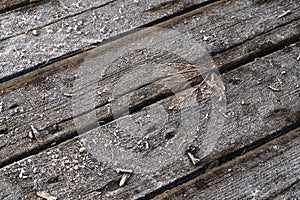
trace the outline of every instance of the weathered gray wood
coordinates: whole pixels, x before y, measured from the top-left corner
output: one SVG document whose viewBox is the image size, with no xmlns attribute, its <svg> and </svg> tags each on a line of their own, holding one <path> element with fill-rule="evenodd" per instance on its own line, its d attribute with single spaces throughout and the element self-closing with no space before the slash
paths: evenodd
<svg viewBox="0 0 300 200">
<path fill-rule="evenodd" d="M 37 30 L 38 35 L 32 35 L 31 33 L 19 35 L 1 42 L 2 50 L 2 54 L 0 64 L 1 79 L 15 75 L 13 74 L 23 73 L 27 70 L 35 68 L 41 64 L 75 51 L 79 50 L 94 43 L 99 43 L 104 40 L 141 26 L 161 17 L 166 16 L 166 11 L 160 9 L 150 10 L 146 8 L 144 4 L 125 3 L 123 8 L 119 12 L 119 8 L 124 4 L 117 1 L 87 13 L 83 13 L 60 21 Z M 177 29 L 184 32 L 192 29 L 195 37 L 199 41 L 203 40 L 206 45 L 211 52 L 219 52 L 226 48 L 238 45 L 256 36 L 267 32 L 277 27 L 281 26 L 299 18 L 299 4 L 295 1 L 283 1 L 279 2 L 271 1 L 262 4 L 255 1 L 227 1 L 223 0 L 215 4 L 202 8 L 168 23 L 171 23 L 180 19 L 184 20 L 189 15 L 196 15 L 189 19 L 185 25 L 183 20 Z M 291 10 L 291 14 L 280 18 L 277 17 L 286 10 Z M 225 4 L 215 9 L 213 9 L 220 4 Z M 174 4 L 176 11 L 177 4 Z M 169 9 L 173 10 L 172 5 Z M 103 18 L 107 20 L 103 22 Z"/>
<path fill-rule="evenodd" d="M 88 12 L 94 9 L 104 6 L 113 1 L 107 0 L 102 0 L 94 1 L 90 0 L 86 1 L 73 0 L 61 1 L 47 1 L 37 5 L 29 7 L 25 7 L 0 15 L 1 28 L 0 33 L 0 41 L 13 37 L 17 35 L 23 34 L 28 32 L 30 34 L 34 30 L 56 22 L 66 18 L 75 16 L 84 12 Z"/>
<path fill-rule="evenodd" d="M 71 98 L 64 95 L 64 93 L 72 93 L 73 80 L 77 72 L 78 67 L 88 53 L 87 53 L 59 62 L 47 67 L 15 80 L 1 84 L 0 89 L 3 93 L 1 99 L 3 110 L 0 114 L 1 123 L 8 129 L 2 132 L 10 134 L 2 134 L 2 139 L 0 145 L 0 162 L 2 166 L 6 163 L 15 159 L 19 159 L 28 153 L 41 148 L 47 144 L 51 144 L 77 134 L 71 119 L 73 116 L 71 105 L 72 105 Z M 286 42 L 290 39 L 299 36 L 298 25 L 300 21 L 295 22 L 268 32 L 245 42 L 245 44 L 229 49 L 223 53 L 217 54 L 214 58 L 220 68 L 224 68 L 232 63 L 239 62 L 239 60 L 248 59 L 254 54 L 260 55 L 265 51 L 272 49 L 269 42 L 272 41 L 274 46 Z M 104 87 L 108 91 L 100 95 L 98 101 L 98 106 L 108 104 L 111 95 L 111 91 L 114 86 L 114 81 L 131 70 L 133 66 L 139 67 L 139 64 L 135 65 L 128 65 L 124 63 L 119 64 L 124 67 L 121 72 L 117 65 L 113 66 L 108 75 L 112 74 L 113 76 L 100 83 L 97 90 L 102 91 Z M 140 98 L 134 103 L 137 105 L 144 102 L 154 102 L 153 97 L 161 95 L 171 95 L 169 90 L 161 88 L 157 88 L 154 83 L 140 89 L 135 96 Z M 32 140 L 28 135 L 31 130 L 30 125 L 32 125 L 44 133 L 44 142 L 42 144 Z M 106 111 L 112 105 L 109 104 L 98 109 L 100 121 L 110 121 L 112 116 Z M 161 55 L 155 60 L 165 59 L 171 61 L 177 60 L 172 57 L 165 55 Z M 139 63 L 140 58 L 144 59 L 143 57 L 135 56 L 135 63 Z M 199 83 L 200 80 L 196 78 L 195 83 Z M 15 108 L 9 109 L 14 105 L 19 105 Z M 196 75 L 192 73 L 188 76 L 193 77 Z M 145 96 L 144 91 L 150 91 Z M 282 34 L 274 34 L 278 32 Z"/>
<path fill-rule="evenodd" d="M 39 0 L 1 0 L 0 3 L 0 13 L 2 13 L 13 9 L 27 5 L 29 5 L 31 3 L 35 3 L 41 1 Z"/>
<path fill-rule="evenodd" d="M 244 155 L 239 157 L 232 161 L 227 163 L 204 174 L 155 198 L 155 200 L 188 199 L 194 200 L 203 199 L 273 199 L 276 195 L 276 199 L 299 199 L 300 161 L 299 152 L 300 154 L 300 128 L 292 131 L 283 136 L 276 139 Z"/>
<path fill-rule="evenodd" d="M 2 53 L 0 59 L 0 79 L 25 70 L 25 71 L 37 65 L 61 56 L 81 49 L 91 44 L 101 42 L 106 39 L 126 32 L 177 12 L 198 3 L 204 2 L 207 0 L 178 2 L 164 8 L 151 11 L 147 11 L 169 1 L 163 0 L 154 0 L 133 2 L 131 1 L 97 1 L 93 3 L 87 0 L 82 8 L 78 8 L 78 3 L 74 5 L 75 0 L 44 4 L 34 8 L 16 13 L 11 13 L 11 15 L 21 15 L 20 19 L 5 13 L 0 21 L 3 21 L 3 41 L 0 42 Z M 36 14 L 36 19 L 32 18 Z M 16 21 L 7 19 L 16 19 Z"/>
<path fill-rule="evenodd" d="M 170 110 L 169 125 L 159 125 L 155 131 L 147 126 L 140 127 L 140 123 L 148 124 L 152 118 L 158 121 L 167 120 L 160 115 L 158 109 L 167 108 L 177 103 L 175 96 L 147 107 L 140 112 L 122 117 L 98 129 L 93 130 L 72 140 L 8 166 L 1 169 L 2 178 L 5 184 L 20 187 L 12 192 L 11 196 L 21 196 L 25 199 L 31 199 L 36 197 L 36 192 L 44 190 L 57 197 L 67 199 L 135 199 L 190 173 L 196 169 L 190 162 L 185 152 L 178 152 L 177 157 L 172 157 L 172 163 L 162 167 L 157 159 L 150 166 L 151 171 L 135 172 L 128 181 L 125 187 L 118 187 L 120 177 L 112 163 L 101 159 L 101 155 L 95 159 L 95 155 L 87 147 L 86 152 L 80 153 L 80 149 L 89 141 L 103 131 L 105 140 L 114 140 L 114 133 L 118 135 L 118 139 L 127 151 L 132 151 L 135 146 L 135 141 L 141 139 L 139 133 L 151 129 L 153 136 L 148 141 L 151 146 L 160 146 L 164 148 L 168 140 L 175 142 L 177 137 L 184 133 L 175 131 L 175 138 L 162 136 L 168 128 L 178 121 L 175 110 Z M 225 125 L 215 149 L 206 161 L 211 161 L 232 151 L 241 148 L 250 143 L 267 136 L 299 121 L 300 102 L 299 97 L 299 61 L 297 61 L 299 50 L 299 44 L 291 46 L 237 69 L 222 75 L 226 87 L 227 103 L 227 109 Z M 204 115 L 210 111 L 209 105 L 210 101 L 200 94 L 200 101 L 198 106 L 183 110 L 181 114 L 188 113 L 195 109 L 203 114 L 203 120 L 199 121 L 199 129 L 201 133 L 195 141 L 195 145 L 199 145 L 200 152 L 196 153 L 196 157 L 201 157 L 201 150 L 206 145 L 200 143 L 205 136 L 207 121 Z M 275 91 L 268 86 L 278 87 L 280 91 Z M 132 140 L 128 139 L 130 135 L 138 137 Z M 127 129 L 123 130 L 122 123 L 126 124 Z M 189 89 L 184 93 L 190 93 L 194 89 Z M 298 172 L 291 169 L 290 174 Z M 146 156 L 151 155 L 152 149 Z M 300 147 L 296 146 L 297 152 Z M 280 145 L 279 149 L 285 147 Z M 21 173 L 22 169 L 26 172 Z"/>
<path fill-rule="evenodd" d="M 297 199 L 299 199 L 300 193 L 300 183 L 299 179 L 296 183 L 291 185 L 291 186 L 287 188 L 274 198 L 274 199 L 279 200 Z"/>
<path fill-rule="evenodd" d="M 84 1 L 76 0 L 58 0 L 56 1 L 46 1 L 38 5 L 33 6 L 29 8 L 27 7 L 19 9 L 0 15 L 1 28 L 0 31 L 0 41 L 9 38 L 37 29 L 41 29 L 41 28 L 67 18 L 71 18 L 77 15 L 81 14 L 85 12 L 90 12 L 111 3 L 117 2 L 113 4 L 119 8 L 126 7 L 140 8 L 142 5 L 145 10 L 164 4 L 169 1 L 159 0 L 153 0 L 143 1 L 143 5 L 140 1 L 135 2 L 111 0 L 99 0 L 95 1 L 89 0 Z M 200 3 L 206 2 L 208 0 L 198 0 L 192 2 L 189 0 L 184 3 L 178 2 L 171 6 L 163 8 L 165 12 L 162 16 L 169 15 L 195 4 Z M 0 2 L 0 6 L 3 5 L 7 5 L 7 3 L 15 3 L 12 1 L 4 3 Z M 159 16 L 152 16 L 155 17 L 151 20 L 155 20 L 159 18 Z M 21 2 L 19 0 L 15 2 Z M 105 17 L 102 18 L 105 20 Z M 22 3 L 25 1 L 21 1 Z"/>
</svg>

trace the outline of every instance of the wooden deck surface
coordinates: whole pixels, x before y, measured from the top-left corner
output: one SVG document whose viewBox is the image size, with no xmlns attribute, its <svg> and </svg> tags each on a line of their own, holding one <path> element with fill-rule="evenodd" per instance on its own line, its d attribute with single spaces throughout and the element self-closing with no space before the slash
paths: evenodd
<svg viewBox="0 0 300 200">
<path fill-rule="evenodd" d="M 300 199 L 300 47 L 300 2 L 296 0 L 187 0 L 181 1 L 171 0 L 58 0 L 52 1 L 0 0 L 0 199 L 207 199 Z M 187 59 L 193 56 L 193 45 L 199 43 L 207 50 L 208 56 L 201 69 Z M 100 56 L 126 50 L 127 46 L 140 41 L 152 47 L 148 49 L 140 47 L 133 51 L 128 51 L 117 59 L 105 60 Z M 189 44 L 180 38 L 177 33 L 185 33 L 192 42 L 186 54 L 176 49 L 155 50 L 155 47 L 170 47 L 175 44 Z M 218 71 L 220 75 L 216 79 L 207 69 L 208 64 L 215 64 L 214 72 Z M 215 97 L 216 93 L 208 90 L 223 88 L 224 84 L 224 97 Z M 107 67 L 104 76 L 95 71 L 97 64 Z M 167 39 L 157 36 L 160 30 L 169 30 Z M 220 107 L 214 110 L 214 103 Z"/>
</svg>

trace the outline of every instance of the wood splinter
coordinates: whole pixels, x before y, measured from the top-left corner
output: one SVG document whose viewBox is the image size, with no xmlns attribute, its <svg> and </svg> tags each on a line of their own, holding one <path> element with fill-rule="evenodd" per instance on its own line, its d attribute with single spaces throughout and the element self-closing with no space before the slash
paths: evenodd
<svg viewBox="0 0 300 200">
<path fill-rule="evenodd" d="M 64 93 L 64 96 L 71 97 L 75 96 L 75 94 L 69 93 Z"/>
<path fill-rule="evenodd" d="M 119 184 L 120 187 L 123 187 L 131 175 L 132 174 L 124 173 L 122 176 L 120 181 Z"/>
<path fill-rule="evenodd" d="M 120 180 L 119 185 L 121 187 L 123 187 L 126 183 L 129 178 L 133 172 L 132 170 L 124 169 L 118 169 L 120 168 L 116 169 L 116 172 L 119 173 L 123 173 L 123 174 Z"/>
<path fill-rule="evenodd" d="M 276 92 L 279 92 L 281 90 L 272 86 L 269 86 L 267 87 Z"/>
<path fill-rule="evenodd" d="M 191 153 L 189 152 L 187 153 L 189 158 L 193 164 L 193 165 L 197 165 L 200 161 L 201 160 L 197 158 Z"/>
<path fill-rule="evenodd" d="M 277 18 L 278 19 L 285 17 L 285 16 L 290 14 L 293 12 L 290 10 L 288 10 L 278 15 Z"/>
<path fill-rule="evenodd" d="M 30 126 L 33 134 L 35 138 L 38 142 L 42 142 L 43 141 L 41 136 L 37 129 L 32 125 Z"/>
</svg>

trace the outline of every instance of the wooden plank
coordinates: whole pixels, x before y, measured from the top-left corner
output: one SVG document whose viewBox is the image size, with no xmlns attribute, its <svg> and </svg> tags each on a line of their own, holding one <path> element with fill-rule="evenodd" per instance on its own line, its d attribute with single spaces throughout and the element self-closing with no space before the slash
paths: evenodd
<svg viewBox="0 0 300 200">
<path fill-rule="evenodd" d="M 139 1 L 135 2 L 129 1 L 104 0 L 100 1 L 84 1 L 71 0 L 67 1 L 61 1 L 49 2 L 33 8 L 16 11 L 6 14 L 0 16 L 2 28 L 0 43 L 2 53 L 0 63 L 0 79 L 22 71 L 43 63 L 46 63 L 65 54 L 72 53 L 92 44 L 101 42 L 106 39 L 128 32 L 136 28 L 176 13 L 195 4 L 208 2 L 206 0 L 190 0 L 183 2 L 176 2 L 160 9 L 149 11 L 151 8 L 166 4 L 167 0 L 148 0 L 143 2 Z M 11 56 L 8 60 L 6 56 Z"/>
<path fill-rule="evenodd" d="M 108 0 L 92 1 L 90 0 L 82 2 L 78 0 L 58 1 L 53 2 L 49 1 L 42 2 L 33 6 L 29 7 L 23 7 L 19 9 L 0 15 L 1 26 L 0 35 L 0 41 L 22 34 L 31 32 L 34 30 L 56 22 L 69 17 L 75 16 L 81 13 L 90 11 L 106 5 L 107 4 L 112 2 Z"/>
<path fill-rule="evenodd" d="M 272 199 L 275 197 L 275 199 L 299 199 L 299 193 L 300 167 L 299 165 L 300 159 L 299 155 L 300 151 L 300 130 L 299 128 L 290 132 L 285 135 L 270 142 L 257 149 L 235 159 L 196 178 L 161 195 L 154 198 L 155 200 L 188 199 Z"/>
<path fill-rule="evenodd" d="M 0 14 L 5 12 L 11 10 L 24 6 L 29 5 L 31 3 L 35 3 L 41 1 L 39 0 L 1 0 L 0 3 Z"/>
<path fill-rule="evenodd" d="M 1 169 L 2 178 L 4 182 L 18 188 L 18 190 L 10 191 L 12 196 L 17 197 L 21 195 L 25 199 L 35 199 L 37 191 L 45 191 L 58 198 L 71 199 L 134 199 L 141 198 L 153 191 L 167 185 L 181 177 L 185 176 L 197 169 L 190 161 L 185 152 L 180 151 L 170 157 L 159 157 L 155 159 L 148 157 L 161 147 L 166 151 L 168 142 L 178 142 L 184 132 L 174 130 L 174 137 L 165 137 L 166 131 L 181 121 L 176 114 L 176 109 L 169 112 L 167 125 L 160 124 L 167 119 L 160 115 L 163 108 L 169 108 L 173 105 L 179 103 L 176 99 L 185 94 L 190 94 L 195 88 L 191 88 L 178 95 L 156 103 L 145 108 L 141 111 L 131 115 L 124 116 L 97 129 L 89 131 L 85 134 L 52 148 Z M 214 151 L 204 159 L 203 163 L 210 162 L 235 150 L 240 149 L 262 138 L 272 137 L 277 134 L 285 127 L 298 123 L 300 118 L 299 113 L 300 108 L 299 93 L 299 63 L 297 59 L 300 47 L 299 43 L 257 60 L 242 67 L 227 73 L 222 76 L 226 87 L 227 109 L 225 125 Z M 143 166 L 142 160 L 137 168 L 127 182 L 125 187 L 118 187 L 121 175 L 116 172 L 116 168 L 121 166 L 114 166 L 114 160 L 106 160 L 106 154 L 98 154 L 86 144 L 90 141 L 97 141 L 100 137 L 108 143 L 114 140 L 114 132 L 118 136 L 117 140 L 125 151 L 134 151 L 137 144 L 135 142 L 142 138 L 141 134 L 149 129 L 151 136 L 147 141 L 151 147 L 149 154 L 145 154 L 148 166 Z M 181 115 L 189 114 L 195 111 L 203 114 L 203 120 L 199 120 L 199 130 L 202 134 L 193 139 L 193 145 L 198 145 L 199 152 L 194 152 L 196 157 L 202 158 L 201 149 L 205 149 L 205 144 L 200 143 L 205 137 L 207 122 L 205 116 L 210 110 L 210 100 L 199 93 L 200 101 L 198 105 L 182 110 Z M 138 162 L 140 161 L 133 159 L 123 163 L 125 167 Z M 156 128 L 149 127 L 148 122 L 157 124 Z M 279 91 L 275 91 L 268 86 L 279 87 Z M 160 159 L 171 161 L 165 165 Z M 186 151 L 187 146 L 183 145 Z"/>
<path fill-rule="evenodd" d="M 83 13 L 60 21 L 37 30 L 39 34 L 35 36 L 31 34 L 22 34 L 1 42 L 2 50 L 2 56 L 0 62 L 1 70 L 0 78 L 2 81 L 35 69 L 42 66 L 46 63 L 69 53 L 73 53 L 92 44 L 100 43 L 107 39 L 141 26 L 151 22 L 155 19 L 159 19 L 165 15 L 165 10 L 150 11 L 143 5 L 138 5 L 130 3 L 125 5 L 121 13 L 118 10 L 121 6 L 119 2 L 112 2 L 106 6 L 96 9 L 91 12 Z M 180 20 L 182 20 L 178 28 L 179 31 L 184 31 L 193 30 L 193 36 L 199 41 L 203 41 L 212 53 L 222 52 L 226 48 L 234 47 L 258 35 L 263 34 L 273 29 L 284 25 L 294 20 L 299 19 L 299 6 L 296 0 L 291 2 L 282 1 L 278 2 L 271 1 L 263 4 L 259 4 L 254 1 L 228 1 L 224 0 L 198 9 L 190 13 L 166 22 L 164 26 L 170 26 Z M 291 14 L 280 18 L 277 16 L 286 10 L 291 10 Z M 99 16 L 107 17 L 108 21 L 104 24 L 101 17 L 94 17 Z M 219 5 L 224 5 L 216 9 L 213 8 Z M 250 10 L 247 10 L 246 5 L 250 6 Z M 118 16 L 112 16 L 112 14 L 118 13 Z M 189 21 L 188 23 L 184 24 L 185 19 Z M 186 19 L 189 15 L 192 18 Z M 77 24 L 82 21 L 82 25 Z M 65 29 L 60 27 L 69 27 Z"/>
<path fill-rule="evenodd" d="M 295 199 L 299 198 L 300 194 L 300 182 L 299 180 L 294 184 L 293 184 L 289 187 L 287 188 L 274 198 L 276 200 L 282 200 L 280 199 L 286 200 L 291 199 Z"/>
<path fill-rule="evenodd" d="M 2 140 L 0 144 L 1 159 L 0 165 L 2 166 L 14 160 L 19 159 L 45 146 L 68 138 L 77 134 L 75 130 L 72 121 L 73 114 L 71 109 L 72 103 L 71 98 L 64 95 L 64 93 L 72 93 L 73 81 L 79 66 L 83 61 L 85 57 L 88 53 L 84 53 L 73 58 L 67 59 L 40 70 L 34 72 L 28 75 L 12 81 L 4 83 L 0 85 L 0 91 L 3 91 L 1 98 L 3 110 L 0 114 L 0 118 L 4 128 L 3 133 L 11 133 L 9 134 L 2 134 Z M 298 28 L 299 20 L 285 26 L 274 29 L 265 34 L 260 35 L 242 45 L 224 52 L 224 56 L 217 54 L 214 58 L 221 68 L 225 68 L 228 63 L 235 63 L 240 60 L 246 60 L 253 55 L 259 55 L 266 51 L 270 51 L 269 41 L 273 41 L 274 46 L 284 43 L 295 37 L 298 38 L 299 34 Z M 113 81 L 130 71 L 134 65 L 127 65 L 123 63 L 120 64 L 130 68 L 123 67 L 127 70 L 120 71 L 117 65 L 112 67 L 110 74 L 114 74 L 114 76 L 100 83 L 97 90 L 101 91 L 106 88 L 107 92 L 100 95 L 98 101 L 98 106 L 105 105 L 97 110 L 103 115 L 98 120 L 106 122 L 112 119 L 111 113 L 107 113 L 107 109 L 111 107 L 109 101 L 111 94 L 111 88 L 114 88 Z M 168 90 L 161 88 L 157 88 L 154 83 L 140 89 L 135 96 L 145 96 L 132 104 L 136 107 L 145 104 L 150 104 L 157 101 L 157 96 L 167 96 L 171 95 Z M 41 144 L 31 139 L 28 135 L 31 130 L 31 124 L 44 134 L 44 143 Z M 156 62 L 160 59 L 169 59 L 169 62 L 177 60 L 167 55 L 161 55 Z M 136 56 L 134 62 L 138 63 L 145 58 Z M 196 85 L 200 80 L 196 77 L 194 81 Z M 229 56 L 232 53 L 236 53 L 237 57 Z M 149 95 L 144 95 L 145 91 L 149 91 Z M 256 45 L 263 47 L 260 49 L 256 48 Z M 280 30 L 281 34 L 274 34 Z M 151 60 L 143 63 L 151 62 L 155 61 Z M 196 76 L 192 72 L 191 77 Z M 139 67 L 140 63 L 135 66 Z"/>
<path fill-rule="evenodd" d="M 70 18 L 85 12 L 90 12 L 111 3 L 116 2 L 114 6 L 116 6 L 120 8 L 125 7 L 126 10 L 128 7 L 137 8 L 140 10 L 145 9 L 145 10 L 165 4 L 170 1 L 158 0 L 151 0 L 143 1 L 143 5 L 139 2 L 126 2 L 114 0 L 99 0 L 95 1 L 89 0 L 84 1 L 76 0 L 68 0 L 66 1 L 58 0 L 54 2 L 49 1 L 45 1 L 30 7 L 26 7 L 19 9 L 15 10 L 11 12 L 0 15 L 1 26 L 0 35 L 0 41 L 9 38 L 32 31 L 36 29 L 41 29 L 41 28 L 67 18 Z M 181 10 L 193 5 L 200 3 L 206 2 L 208 0 L 198 0 L 192 2 L 189 0 L 184 3 L 178 2 L 171 6 L 164 8 L 165 13 L 161 17 L 173 14 Z M 4 5 L 4 6 L 8 3 L 15 3 L 12 1 L 4 3 L 0 1 L 0 5 Z M 153 20 L 159 19 L 159 16 L 153 16 Z M 16 0 L 16 2 L 21 3 L 25 3 L 25 1 Z"/>
</svg>

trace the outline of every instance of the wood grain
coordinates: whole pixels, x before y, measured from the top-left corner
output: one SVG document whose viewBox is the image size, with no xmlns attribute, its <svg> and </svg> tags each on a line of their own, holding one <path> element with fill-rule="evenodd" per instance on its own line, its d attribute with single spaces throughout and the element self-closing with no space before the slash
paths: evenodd
<svg viewBox="0 0 300 200">
<path fill-rule="evenodd" d="M 0 144 L 1 158 L 1 166 L 40 150 L 53 143 L 61 142 L 77 134 L 72 120 L 73 116 L 72 107 L 72 98 L 65 96 L 64 93 L 72 93 L 74 79 L 76 75 L 78 68 L 90 52 L 83 53 L 40 69 L 11 81 L 0 84 L 0 91 L 2 91 L 1 99 L 3 109 L 0 114 L 1 122 L 4 126 L 5 130 Z M 271 30 L 266 33 L 257 36 L 236 47 L 230 48 L 222 53 L 217 54 L 213 57 L 221 70 L 225 70 L 245 60 L 251 60 L 262 55 L 266 52 L 281 48 L 291 40 L 299 37 L 299 20 Z M 111 98 L 111 92 L 114 86 L 114 81 L 118 79 L 131 70 L 138 69 L 140 65 L 145 64 L 151 65 L 154 62 L 182 62 L 175 57 L 168 54 L 161 53 L 157 55 L 149 60 L 141 56 L 135 55 L 130 65 L 123 62 L 113 65 L 107 73 L 108 77 L 99 84 L 96 90 L 101 91 L 105 89 L 106 91 L 98 97 L 97 102 L 99 117 L 98 121 L 108 122 L 112 120 L 112 115 L 106 111 L 111 107 L 109 99 Z M 129 93 L 135 96 L 136 100 L 132 102 L 133 110 L 138 110 L 165 97 L 172 95 L 168 89 L 159 87 L 155 82 L 146 86 L 140 85 L 142 87 L 137 91 Z M 31 130 L 31 124 L 44 134 L 44 143 L 40 144 L 28 137 Z M 191 79 L 193 84 L 199 84 L 202 80 L 199 75 L 192 72 L 186 75 Z M 104 49 L 114 45 L 109 43 L 102 48 Z M 185 26 L 184 20 L 177 22 L 182 25 Z M 112 44 L 117 45 L 127 38 Z M 89 127 L 91 123 L 86 123 L 85 129 Z M 143 36 L 142 32 L 137 35 Z M 119 69 L 118 65 L 123 66 Z"/>
<path fill-rule="evenodd" d="M 31 4 L 41 1 L 39 0 L 1 0 L 0 3 L 0 14 L 17 8 Z"/>
<path fill-rule="evenodd" d="M 299 196 L 299 185 L 300 175 L 299 156 L 300 136 L 299 138 L 300 128 L 292 131 L 283 136 L 276 139 L 236 159 L 210 171 L 153 199 L 155 200 L 188 199 L 254 199 L 272 199 L 276 197 L 275 199 L 297 199 Z"/>
<path fill-rule="evenodd" d="M 11 196 L 18 197 L 22 195 L 22 199 L 35 199 L 37 191 L 45 191 L 58 198 L 71 199 L 77 198 L 84 199 L 136 199 L 144 197 L 151 192 L 169 184 L 181 177 L 188 175 L 197 169 L 189 160 L 184 151 L 180 151 L 175 157 L 171 156 L 172 162 L 162 166 L 158 160 L 148 160 L 149 168 L 139 171 L 135 171 L 124 187 L 119 187 L 120 174 L 116 173 L 113 160 L 107 161 L 104 154 L 99 155 L 84 145 L 89 141 L 101 138 L 108 142 L 109 140 L 114 141 L 114 134 L 117 134 L 117 145 L 127 151 L 135 152 L 142 132 L 149 131 L 152 136 L 148 139 L 151 149 L 146 155 L 150 156 L 158 147 L 167 148 L 168 141 L 178 142 L 183 133 L 175 130 L 172 137 L 165 137 L 166 131 L 181 121 L 175 110 L 170 110 L 167 119 L 160 114 L 163 108 L 167 109 L 178 102 L 175 97 L 171 97 L 147 107 L 136 113 L 124 116 L 99 128 L 89 131 L 82 135 L 69 141 L 1 169 L 3 184 L 12 184 L 11 188 L 18 187 L 15 191 L 10 190 Z M 297 89 L 299 73 L 298 61 L 299 43 L 262 58 L 223 75 L 222 77 L 226 87 L 227 108 L 225 125 L 214 151 L 203 161 L 209 162 L 265 137 L 270 137 L 285 127 L 299 122 L 299 90 Z M 199 131 L 204 134 L 199 134 L 192 145 L 198 145 L 199 151 L 194 155 L 201 158 L 201 150 L 207 145 L 201 143 L 205 137 L 207 122 L 204 115 L 210 111 L 210 101 L 203 94 L 199 94 L 199 104 L 182 110 L 181 115 L 195 111 L 203 114 L 203 119 L 199 121 Z M 289 174 L 297 173 L 297 168 L 291 168 L 296 165 L 298 157 L 295 153 L 300 148 L 296 146 L 291 152 L 287 150 L 287 154 L 281 153 L 292 159 Z M 189 94 L 195 89 L 192 88 L 178 94 L 177 98 L 185 94 Z M 148 127 L 148 122 L 157 124 L 156 128 Z M 279 92 L 269 88 L 269 85 L 280 88 Z M 84 153 L 80 153 L 83 146 L 87 149 Z M 161 124 L 165 119 L 169 123 L 165 125 Z M 50 137 L 59 137 L 60 132 Z M 285 146 L 279 146 L 279 150 L 284 150 Z M 123 163 L 125 167 L 131 163 Z M 138 161 L 133 159 L 132 164 Z M 32 141 L 33 145 L 38 143 Z M 282 73 L 283 69 L 287 73 Z M 141 123 L 146 125 L 141 127 Z"/>
<path fill-rule="evenodd" d="M 103 7 L 96 9 L 91 12 L 85 12 L 36 29 L 37 34 L 32 34 L 31 30 L 26 34 L 21 34 L 1 42 L 2 50 L 2 54 L 0 62 L 1 71 L 0 78 L 3 81 L 43 66 L 44 64 L 59 58 L 67 54 L 71 54 L 93 44 L 97 44 L 137 28 L 168 15 L 165 9 L 149 12 L 145 5 L 128 3 L 123 5 L 121 2 L 115 1 Z M 223 0 L 200 8 L 188 14 L 173 19 L 165 23 L 163 27 L 172 27 L 176 28 L 177 21 L 183 21 L 176 30 L 185 32 L 191 30 L 193 35 L 197 41 L 203 41 L 204 45 L 213 53 L 221 52 L 226 48 L 234 47 L 250 39 L 293 21 L 299 19 L 299 4 L 295 1 L 290 2 L 284 1 L 277 2 L 271 1 L 264 4 L 259 4 L 254 1 L 227 1 Z M 291 10 L 291 14 L 277 20 L 277 16 L 286 10 Z M 183 7 L 174 3 L 175 7 L 165 8 L 170 10 Z M 123 7 L 119 12 L 119 7 Z M 116 12 L 119 16 L 114 16 Z"/>
</svg>

